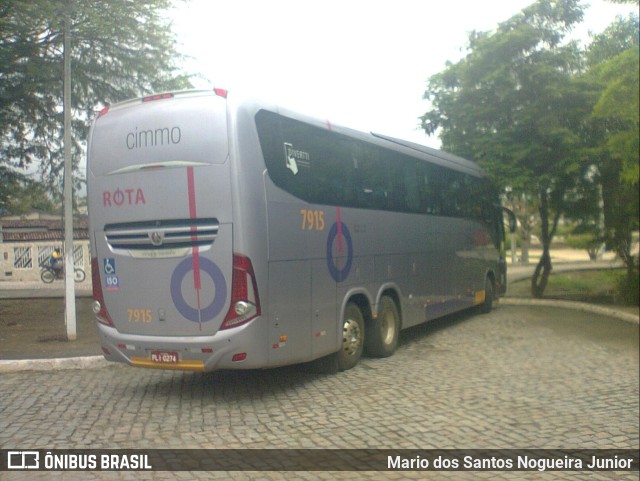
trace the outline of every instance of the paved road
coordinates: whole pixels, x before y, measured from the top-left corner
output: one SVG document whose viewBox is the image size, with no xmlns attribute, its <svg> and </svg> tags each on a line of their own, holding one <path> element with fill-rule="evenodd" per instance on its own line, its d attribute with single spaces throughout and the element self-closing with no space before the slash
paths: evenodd
<svg viewBox="0 0 640 481">
<path fill-rule="evenodd" d="M 403 332 L 398 352 L 389 359 L 365 359 L 354 370 L 330 376 L 314 374 L 297 367 L 258 372 L 237 372 L 198 374 L 135 369 L 117 365 L 91 370 L 13 373 L 0 375 L 0 448 L 421 448 L 639 448 L 639 353 L 637 325 L 561 309 L 502 306 L 485 316 L 459 316 Z M 390 473 L 348 472 L 342 473 L 143 473 L 144 479 L 424 479 L 426 473 L 412 472 Z M 524 473 L 436 473 L 438 479 L 612 479 L 612 473 Z M 139 479 L 142 473 L 65 473 L 55 479 Z M 614 479 L 638 479 L 638 473 L 618 473 Z M 16 473 L 3 473 L 7 479 L 33 479 Z"/>
</svg>

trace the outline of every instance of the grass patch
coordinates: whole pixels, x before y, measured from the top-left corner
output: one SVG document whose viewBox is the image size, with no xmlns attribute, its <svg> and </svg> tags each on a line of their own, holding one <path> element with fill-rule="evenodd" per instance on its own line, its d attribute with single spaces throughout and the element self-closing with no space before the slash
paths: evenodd
<svg viewBox="0 0 640 481">
<path fill-rule="evenodd" d="M 616 284 L 619 278 L 625 275 L 624 269 L 615 269 L 613 270 L 586 270 L 557 273 L 552 273 L 544 293 L 544 298 L 569 300 L 602 304 L 613 304 L 620 303 L 616 294 Z M 530 278 L 513 282 L 508 289 L 508 296 L 531 298 Z"/>
</svg>

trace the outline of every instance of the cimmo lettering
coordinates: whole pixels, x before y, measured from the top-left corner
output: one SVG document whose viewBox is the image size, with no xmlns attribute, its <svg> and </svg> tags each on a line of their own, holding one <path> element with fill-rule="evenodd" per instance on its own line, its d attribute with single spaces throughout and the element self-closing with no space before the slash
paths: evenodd
<svg viewBox="0 0 640 481">
<path fill-rule="evenodd" d="M 119 188 L 114 191 L 103 191 L 103 207 L 120 207 L 125 205 L 129 206 L 136 205 L 145 205 L 146 201 L 143 190 L 140 188 L 125 188 L 123 189 Z"/>
<path fill-rule="evenodd" d="M 155 129 L 139 130 L 137 125 L 134 130 L 130 132 L 126 135 L 126 147 L 130 150 L 152 147 L 166 146 L 180 143 L 182 135 L 180 128 L 176 126 L 172 127 L 163 127 Z"/>
</svg>

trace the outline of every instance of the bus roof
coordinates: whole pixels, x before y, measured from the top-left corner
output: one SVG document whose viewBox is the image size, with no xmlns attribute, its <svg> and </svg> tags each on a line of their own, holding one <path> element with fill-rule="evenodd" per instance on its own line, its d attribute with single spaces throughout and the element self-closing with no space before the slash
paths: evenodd
<svg viewBox="0 0 640 481">
<path fill-rule="evenodd" d="M 306 123 L 323 128 L 327 128 L 338 133 L 415 157 L 449 168 L 477 176 L 486 176 L 485 172 L 474 162 L 428 146 L 374 132 L 367 133 L 346 126 L 334 124 L 325 119 L 320 119 L 282 105 L 278 105 L 258 97 L 239 95 L 234 91 L 235 95 L 228 95 L 237 107 L 244 106 L 256 112 L 263 109 Z M 99 116 L 109 110 L 115 110 L 132 106 L 151 100 L 158 100 L 177 97 L 204 96 L 216 95 L 227 98 L 228 90 L 214 88 L 212 89 L 195 89 L 157 94 L 127 100 L 105 107 Z"/>
</svg>

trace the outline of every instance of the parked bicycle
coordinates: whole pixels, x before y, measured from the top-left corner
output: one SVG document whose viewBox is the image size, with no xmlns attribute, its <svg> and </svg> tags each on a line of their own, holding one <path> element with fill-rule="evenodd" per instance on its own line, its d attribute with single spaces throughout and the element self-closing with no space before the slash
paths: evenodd
<svg viewBox="0 0 640 481">
<path fill-rule="evenodd" d="M 52 283 L 55 279 L 59 280 L 64 279 L 64 268 L 58 270 L 54 269 L 50 264 L 45 263 L 40 266 L 42 269 L 40 274 L 41 280 L 45 283 Z M 85 272 L 82 268 L 74 267 L 74 281 L 77 283 L 83 282 L 87 276 Z"/>
</svg>

